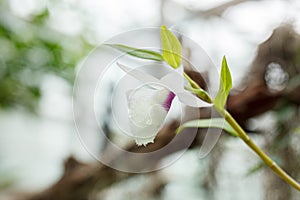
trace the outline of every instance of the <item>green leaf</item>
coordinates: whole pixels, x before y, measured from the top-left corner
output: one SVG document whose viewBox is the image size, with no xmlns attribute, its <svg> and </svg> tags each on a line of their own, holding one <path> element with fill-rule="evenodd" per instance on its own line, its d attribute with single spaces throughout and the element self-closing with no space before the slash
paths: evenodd
<svg viewBox="0 0 300 200">
<path fill-rule="evenodd" d="M 106 45 L 116 49 L 120 51 L 124 52 L 132 56 L 144 59 L 146 59 L 158 61 L 162 61 L 164 60 L 161 55 L 157 52 L 149 50 L 141 49 L 139 49 L 131 47 L 125 45 L 117 44 L 106 44 Z"/>
<path fill-rule="evenodd" d="M 222 62 L 221 74 L 220 81 L 219 90 L 217 95 L 214 101 L 215 103 L 215 107 L 220 110 L 223 110 L 227 100 L 229 92 L 232 86 L 232 80 L 229 68 L 228 67 L 227 62 L 225 57 L 224 55 Z"/>
<path fill-rule="evenodd" d="M 186 128 L 208 128 L 210 127 L 223 129 L 224 130 L 230 134 L 236 137 L 238 137 L 238 133 L 233 129 L 229 123 L 222 118 L 213 118 L 211 119 L 201 119 L 189 121 L 180 126 L 177 130 L 176 133 L 177 134 Z"/>
<path fill-rule="evenodd" d="M 166 26 L 162 25 L 160 30 L 162 47 L 162 56 L 165 61 L 171 66 L 174 68 L 178 68 L 180 66 L 181 60 L 182 48 L 180 43 L 176 36 L 170 31 L 168 30 Z"/>
</svg>

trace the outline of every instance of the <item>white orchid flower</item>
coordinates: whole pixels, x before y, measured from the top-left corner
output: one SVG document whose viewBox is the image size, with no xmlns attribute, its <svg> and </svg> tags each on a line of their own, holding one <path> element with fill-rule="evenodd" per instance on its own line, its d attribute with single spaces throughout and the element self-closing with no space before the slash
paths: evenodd
<svg viewBox="0 0 300 200">
<path fill-rule="evenodd" d="M 207 107 L 212 105 L 203 101 L 184 89 L 184 80 L 183 76 L 174 70 L 160 79 L 136 69 L 132 69 L 122 64 L 117 63 L 122 70 L 131 76 L 144 83 L 143 85 L 133 90 L 127 91 L 128 112 L 130 127 L 135 140 L 136 144 L 145 146 L 149 143 L 153 143 L 156 136 L 163 124 L 166 118 L 174 98 L 177 97 L 182 104 L 194 107 Z"/>
</svg>

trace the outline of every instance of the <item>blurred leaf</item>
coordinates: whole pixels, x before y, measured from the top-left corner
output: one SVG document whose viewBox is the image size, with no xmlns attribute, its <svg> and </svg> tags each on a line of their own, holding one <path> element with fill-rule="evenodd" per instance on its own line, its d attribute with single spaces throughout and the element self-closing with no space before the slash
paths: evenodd
<svg viewBox="0 0 300 200">
<path fill-rule="evenodd" d="M 260 170 L 264 168 L 263 167 L 266 165 L 262 162 L 260 162 L 258 163 L 249 169 L 246 175 L 247 176 L 253 175 L 254 174 Z"/>
<path fill-rule="evenodd" d="M 32 17 L 31 22 L 35 24 L 43 24 L 49 17 L 49 13 L 48 9 L 45 9 L 45 10 L 38 14 Z"/>
<path fill-rule="evenodd" d="M 93 46 L 86 42 L 82 34 L 74 36 L 65 35 L 53 29 L 48 22 L 50 12 L 46 9 L 38 14 L 23 18 L 13 15 L 7 6 L 7 4 L 2 4 L 1 10 L 7 10 L 1 14 L 4 20 L 0 20 L 0 108 L 11 108 L 20 107 L 32 112 L 35 110 L 42 95 L 41 88 L 45 74 L 53 74 L 66 80 L 70 83 L 74 82 L 75 74 L 74 69 L 77 64 Z M 11 23 L 7 22 L 14 22 L 17 24 Z"/>
<path fill-rule="evenodd" d="M 4 189 L 12 187 L 15 183 L 16 184 L 17 181 L 15 179 L 11 178 L 5 178 L 1 177 L 0 184 L 0 190 L 4 190 Z"/>
<path fill-rule="evenodd" d="M 297 106 L 289 103 L 290 102 L 286 102 L 282 101 L 280 106 L 276 110 L 276 116 L 278 120 L 280 123 L 284 123 L 287 122 L 293 118 L 297 111 Z"/>
<path fill-rule="evenodd" d="M 295 133 L 300 135 L 300 127 L 299 127 L 295 129 L 294 132 Z"/>
<path fill-rule="evenodd" d="M 109 46 L 113 48 L 117 49 L 130 55 L 136 57 L 144 59 L 154 60 L 159 61 L 163 61 L 163 60 L 162 56 L 158 53 L 154 51 L 142 49 L 139 49 L 123 45 L 119 44 L 107 44 L 107 46 Z"/>
<path fill-rule="evenodd" d="M 16 173 L 16 169 L 15 169 L 12 167 L 7 168 L 5 165 L 1 165 L 3 166 L 0 166 L 0 191 L 8 188 L 14 185 L 18 180 Z M 1 155 L 0 159 L 1 163 L 4 158 Z"/>
<path fill-rule="evenodd" d="M 225 119 L 221 118 L 213 118 L 211 119 L 201 119 L 189 121 L 185 123 L 178 128 L 176 132 L 177 134 L 183 130 L 183 129 L 188 128 L 219 128 L 224 130 L 233 136 L 237 137 L 238 135 L 234 129 L 228 123 Z"/>
<path fill-rule="evenodd" d="M 168 30 L 166 26 L 162 25 L 160 30 L 162 47 L 162 56 L 165 61 L 171 66 L 174 68 L 178 68 L 180 66 L 181 60 L 182 48 L 180 43 L 176 36 L 170 31 Z"/>
<path fill-rule="evenodd" d="M 232 80 L 229 68 L 228 67 L 227 62 L 225 57 L 224 55 L 222 62 L 221 74 L 220 81 L 219 90 L 217 95 L 214 101 L 215 103 L 216 108 L 220 110 L 223 110 L 227 100 L 229 92 L 232 86 Z"/>
</svg>

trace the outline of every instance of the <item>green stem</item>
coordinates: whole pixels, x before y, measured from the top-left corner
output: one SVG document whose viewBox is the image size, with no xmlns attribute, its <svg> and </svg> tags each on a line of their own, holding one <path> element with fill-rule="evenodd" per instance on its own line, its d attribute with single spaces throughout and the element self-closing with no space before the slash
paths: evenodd
<svg viewBox="0 0 300 200">
<path fill-rule="evenodd" d="M 199 97 L 204 101 L 208 103 L 213 103 L 213 101 L 206 91 L 202 89 L 197 89 L 185 86 L 184 88 L 189 91 L 195 94 Z"/>
<path fill-rule="evenodd" d="M 270 167 L 274 172 L 286 182 L 290 185 L 292 186 L 299 191 L 300 191 L 300 184 L 295 180 L 291 177 L 281 168 L 267 155 L 259 148 L 247 134 L 236 121 L 230 114 L 227 110 L 220 110 L 216 108 L 216 109 L 225 119 L 232 127 L 238 134 L 239 137 L 264 161 L 266 165 Z M 208 99 L 209 103 L 213 103 L 213 101 L 211 97 L 207 94 L 208 93 L 201 88 L 200 88 L 198 84 L 193 80 L 185 73 L 184 72 L 184 76 L 189 83 L 192 87 L 192 88 L 185 87 L 188 89 L 188 90 L 198 95 L 202 100 L 204 96 L 207 99 Z M 202 92 L 204 91 L 205 93 Z"/>
<path fill-rule="evenodd" d="M 196 89 L 200 89 L 200 86 L 192 79 L 184 72 L 183 74 L 185 79 L 187 80 L 192 87 Z"/>
<path fill-rule="evenodd" d="M 187 88 L 187 90 L 192 92 L 193 93 L 198 95 L 199 98 L 208 103 L 213 103 L 213 100 L 212 99 L 206 91 L 204 90 L 193 80 L 184 72 L 184 76 L 185 78 L 189 83 L 191 87 L 185 87 L 186 90 Z"/>
<path fill-rule="evenodd" d="M 228 111 L 225 111 L 225 120 L 236 130 L 239 135 L 240 138 L 257 154 L 274 172 L 286 182 L 292 186 L 299 191 L 300 191 L 300 184 L 295 180 L 291 177 L 281 168 L 267 155 L 253 142 L 246 133 L 240 126 L 236 121 L 230 114 Z"/>
</svg>

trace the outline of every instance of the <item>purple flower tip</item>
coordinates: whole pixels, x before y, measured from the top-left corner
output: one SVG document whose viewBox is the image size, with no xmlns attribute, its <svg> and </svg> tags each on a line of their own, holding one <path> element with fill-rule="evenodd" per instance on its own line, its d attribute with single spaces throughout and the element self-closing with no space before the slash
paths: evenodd
<svg viewBox="0 0 300 200">
<path fill-rule="evenodd" d="M 170 108 L 173 100 L 176 95 L 172 92 L 170 92 L 167 97 L 163 104 L 163 108 L 164 107 L 166 111 L 169 111 Z"/>
</svg>

